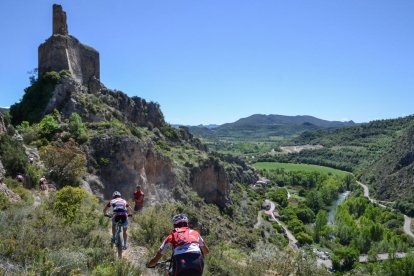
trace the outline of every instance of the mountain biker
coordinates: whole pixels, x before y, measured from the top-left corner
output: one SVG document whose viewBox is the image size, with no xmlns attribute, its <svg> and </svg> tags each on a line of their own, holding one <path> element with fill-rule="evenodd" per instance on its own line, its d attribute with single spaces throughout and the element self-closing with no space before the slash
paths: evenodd
<svg viewBox="0 0 414 276">
<path fill-rule="evenodd" d="M 198 232 L 188 227 L 188 217 L 184 214 L 179 214 L 172 217 L 172 222 L 174 229 L 171 234 L 167 236 L 156 255 L 148 262 L 147 267 L 151 268 L 156 266 L 161 257 L 166 251 L 168 247 L 172 247 L 173 253 L 172 259 L 173 267 L 173 275 L 190 275 L 195 276 L 202 275 L 204 266 L 203 256 L 208 254 L 209 250 L 204 241 Z"/>
<path fill-rule="evenodd" d="M 143 207 L 144 203 L 144 193 L 140 185 L 137 185 L 136 187 L 136 191 L 135 191 L 133 196 L 134 196 L 135 205 L 134 207 L 134 211 L 137 212 L 141 211 Z"/>
<path fill-rule="evenodd" d="M 120 192 L 116 191 L 113 194 L 112 198 L 108 203 L 103 210 L 104 215 L 106 215 L 109 208 L 113 206 L 112 227 L 112 240 L 114 243 L 115 239 L 115 226 L 118 221 L 122 221 L 123 233 L 123 242 L 124 240 L 123 249 L 127 249 L 127 238 L 128 216 L 128 210 L 131 214 L 133 212 L 132 208 L 129 206 L 127 201 L 121 198 L 121 196 Z"/>
</svg>

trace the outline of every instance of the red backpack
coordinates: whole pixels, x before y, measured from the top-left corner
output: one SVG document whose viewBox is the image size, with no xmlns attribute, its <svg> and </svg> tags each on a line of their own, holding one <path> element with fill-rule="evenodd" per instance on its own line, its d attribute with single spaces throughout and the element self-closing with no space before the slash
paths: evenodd
<svg viewBox="0 0 414 276">
<path fill-rule="evenodd" d="M 197 231 L 193 230 L 188 227 L 182 227 L 180 228 L 175 228 L 171 234 L 172 236 L 172 244 L 173 248 L 192 243 L 197 243 L 198 245 L 200 235 Z"/>
</svg>

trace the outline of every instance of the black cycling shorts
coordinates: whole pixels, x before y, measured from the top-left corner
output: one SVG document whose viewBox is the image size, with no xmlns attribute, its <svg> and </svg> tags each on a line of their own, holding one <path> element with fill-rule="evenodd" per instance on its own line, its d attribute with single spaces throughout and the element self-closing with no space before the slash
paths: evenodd
<svg viewBox="0 0 414 276">
<path fill-rule="evenodd" d="M 202 254 L 198 253 L 183 253 L 185 254 L 181 254 L 173 256 L 173 274 L 171 275 L 178 276 L 201 276 L 203 272 L 204 264 L 203 258 Z"/>
</svg>

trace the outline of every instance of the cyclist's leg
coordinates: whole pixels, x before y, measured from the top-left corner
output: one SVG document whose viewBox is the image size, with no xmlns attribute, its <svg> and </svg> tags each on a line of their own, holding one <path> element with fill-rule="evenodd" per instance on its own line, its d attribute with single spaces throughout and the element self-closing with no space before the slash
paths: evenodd
<svg viewBox="0 0 414 276">
<path fill-rule="evenodd" d="M 116 240 L 115 239 L 116 227 L 116 223 L 113 218 L 112 223 L 112 241 Z"/>
<path fill-rule="evenodd" d="M 186 253 L 182 254 L 176 255 L 173 258 L 173 275 L 185 276 L 189 275 L 190 276 L 197 276 L 202 275 L 204 264 L 202 255 L 197 253 Z"/>
<path fill-rule="evenodd" d="M 123 226 L 123 237 L 124 243 L 123 245 L 126 250 L 127 244 L 127 236 L 128 224 L 128 220 L 127 220 L 123 223 L 122 228 Z"/>
</svg>

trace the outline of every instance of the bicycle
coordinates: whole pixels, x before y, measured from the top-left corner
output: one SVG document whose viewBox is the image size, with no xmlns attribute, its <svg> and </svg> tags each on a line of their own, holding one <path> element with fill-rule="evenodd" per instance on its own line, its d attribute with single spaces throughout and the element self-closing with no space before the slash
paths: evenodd
<svg viewBox="0 0 414 276">
<path fill-rule="evenodd" d="M 117 252 L 118 258 L 122 258 L 123 245 L 123 241 L 122 228 L 123 221 L 120 220 L 116 222 L 115 229 L 115 238 L 113 241 L 114 244 L 117 250 Z M 112 220 L 113 214 L 105 214 L 105 216 L 111 218 Z M 130 217 L 133 215 L 128 214 L 128 217 Z"/>
<path fill-rule="evenodd" d="M 167 276 L 171 276 L 173 275 L 172 268 L 172 259 L 169 259 L 161 262 L 159 262 L 153 267 L 149 267 L 155 269 L 155 268 L 159 268 L 165 271 L 164 275 Z"/>
</svg>

